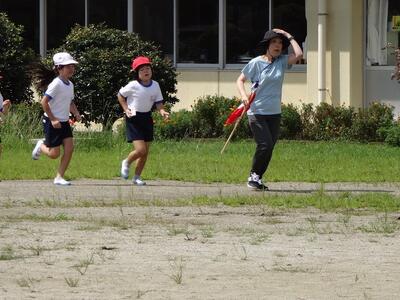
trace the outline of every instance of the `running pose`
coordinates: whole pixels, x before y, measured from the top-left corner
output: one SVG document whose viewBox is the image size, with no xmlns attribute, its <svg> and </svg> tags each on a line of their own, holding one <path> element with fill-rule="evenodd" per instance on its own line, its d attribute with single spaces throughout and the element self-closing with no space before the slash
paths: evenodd
<svg viewBox="0 0 400 300">
<path fill-rule="evenodd" d="M 151 141 L 153 141 L 153 122 L 151 109 L 155 103 L 157 109 L 164 119 L 168 119 L 169 113 L 164 110 L 163 101 L 163 97 L 158 82 L 152 80 L 152 70 L 150 58 L 140 56 L 133 60 L 131 67 L 134 73 L 134 80 L 130 82 L 125 86 L 121 88 L 118 94 L 118 100 L 125 114 L 127 143 L 133 143 L 133 149 L 121 163 L 121 177 L 125 179 L 129 179 L 129 171 L 131 163 L 136 162 L 135 174 L 133 178 L 133 183 L 141 186 L 147 184 L 140 178 L 148 156 Z"/>
<path fill-rule="evenodd" d="M 32 159 L 37 160 L 42 153 L 52 159 L 57 159 L 60 155 L 60 148 L 62 144 L 64 150 L 56 176 L 53 184 L 66 186 L 72 184 L 63 178 L 72 157 L 74 147 L 72 131 L 69 122 L 69 114 L 72 113 L 77 121 L 81 121 L 81 116 L 76 106 L 73 101 L 74 97 L 74 86 L 70 79 L 73 75 L 75 71 L 75 66 L 79 63 L 72 58 L 70 53 L 62 52 L 54 54 L 53 59 L 54 65 L 53 70 L 49 70 L 43 67 L 37 69 L 34 75 L 36 79 L 36 85 L 39 90 L 46 90 L 41 102 L 44 112 L 43 123 L 44 127 L 45 139 L 38 141 L 32 152 Z"/>
</svg>

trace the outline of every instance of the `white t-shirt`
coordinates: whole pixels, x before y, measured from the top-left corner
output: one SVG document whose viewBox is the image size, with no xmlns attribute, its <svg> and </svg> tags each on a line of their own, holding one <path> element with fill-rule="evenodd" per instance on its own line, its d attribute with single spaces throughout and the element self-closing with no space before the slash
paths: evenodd
<svg viewBox="0 0 400 300">
<path fill-rule="evenodd" d="M 132 110 L 133 109 L 138 112 L 150 112 L 154 103 L 162 103 L 163 98 L 158 82 L 152 80 L 148 86 L 144 86 L 136 80 L 130 82 L 119 90 L 120 95 L 127 99 L 127 103 L 128 107 Z"/>
<path fill-rule="evenodd" d="M 72 81 L 65 82 L 58 77 L 56 77 L 49 85 L 45 93 L 50 99 L 49 103 L 50 109 L 52 113 L 59 121 L 64 122 L 69 121 L 70 107 L 71 103 L 74 98 L 74 87 Z"/>
</svg>

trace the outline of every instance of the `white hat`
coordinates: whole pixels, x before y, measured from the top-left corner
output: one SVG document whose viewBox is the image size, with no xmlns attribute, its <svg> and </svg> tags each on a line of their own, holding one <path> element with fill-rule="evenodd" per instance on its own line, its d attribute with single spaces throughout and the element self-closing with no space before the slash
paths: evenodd
<svg viewBox="0 0 400 300">
<path fill-rule="evenodd" d="M 61 53 L 56 53 L 53 57 L 54 66 L 55 65 L 65 65 L 74 64 L 78 64 L 78 62 L 74 60 L 72 56 L 69 53 L 65 52 L 59 52 Z"/>
</svg>

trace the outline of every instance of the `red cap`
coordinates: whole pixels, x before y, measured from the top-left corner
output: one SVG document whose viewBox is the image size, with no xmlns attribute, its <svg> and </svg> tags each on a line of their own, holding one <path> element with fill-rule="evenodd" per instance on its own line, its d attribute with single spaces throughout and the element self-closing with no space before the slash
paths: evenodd
<svg viewBox="0 0 400 300">
<path fill-rule="evenodd" d="M 132 63 L 131 67 L 135 72 L 137 69 L 137 68 L 143 65 L 151 65 L 151 62 L 149 58 L 148 57 L 140 56 L 136 58 L 135 58 Z"/>
</svg>

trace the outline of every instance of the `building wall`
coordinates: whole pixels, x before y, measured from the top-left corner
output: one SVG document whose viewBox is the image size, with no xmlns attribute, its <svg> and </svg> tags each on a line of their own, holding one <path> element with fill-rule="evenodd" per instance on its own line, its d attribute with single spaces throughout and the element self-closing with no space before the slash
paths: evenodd
<svg viewBox="0 0 400 300">
<path fill-rule="evenodd" d="M 326 49 L 326 86 L 328 90 L 326 98 L 326 102 L 336 105 L 341 105 L 359 107 L 363 107 L 363 0 L 341 0 L 331 1 L 327 0 L 327 7 L 328 11 L 326 33 L 327 42 Z M 308 51 L 307 56 L 308 63 L 307 68 L 307 94 L 309 101 L 316 104 L 318 96 L 318 30 L 318 0 L 307 0 L 307 4 L 306 14 L 308 27 L 307 46 Z"/>
<path fill-rule="evenodd" d="M 326 86 L 328 90 L 326 102 L 332 104 L 359 107 L 363 107 L 363 0 L 341 0 L 331 1 L 327 0 L 328 10 L 326 33 L 327 37 L 326 66 Z M 318 100 L 318 17 L 318 0 L 307 0 L 306 5 L 306 12 L 308 32 L 307 36 L 306 71 L 301 72 L 287 72 L 285 76 L 282 99 L 283 103 L 291 103 L 298 104 L 302 102 L 317 104 Z M 189 108 L 193 104 L 196 98 L 206 95 L 220 95 L 228 97 L 238 96 L 235 81 L 241 70 L 198 70 L 178 69 L 179 74 L 177 87 L 178 91 L 177 96 L 181 102 L 174 109 Z"/>
</svg>

